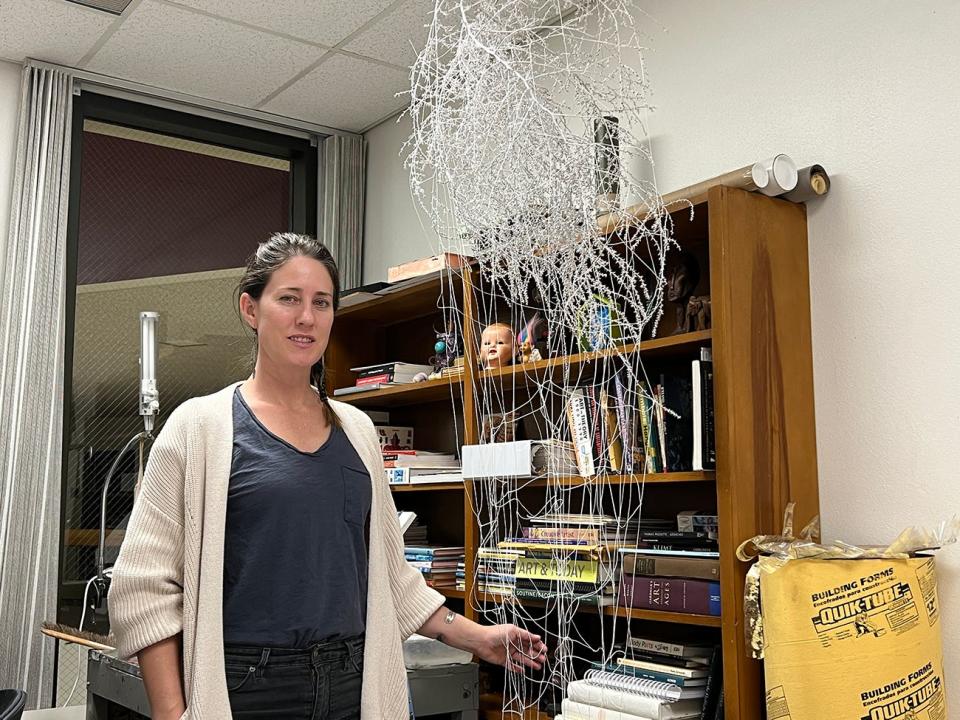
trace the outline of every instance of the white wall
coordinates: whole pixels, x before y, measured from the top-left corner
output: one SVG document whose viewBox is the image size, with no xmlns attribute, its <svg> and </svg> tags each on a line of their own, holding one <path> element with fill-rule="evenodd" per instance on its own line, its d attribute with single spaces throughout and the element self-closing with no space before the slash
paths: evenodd
<svg viewBox="0 0 960 720">
<path fill-rule="evenodd" d="M 398 123 L 396 118 L 389 119 L 369 131 L 365 136 L 368 141 L 367 185 L 366 192 L 367 202 L 364 225 L 365 238 L 363 264 L 363 283 L 385 280 L 388 267 L 413 259 L 430 256 L 438 250 L 438 238 L 426 218 L 421 222 L 409 192 L 408 175 L 402 166 L 401 148 L 410 132 L 409 118 L 405 115 Z"/>
<path fill-rule="evenodd" d="M 0 61 L 0 271 L 3 264 L 2 257 L 7 238 L 12 185 L 12 177 L 15 161 L 17 123 L 19 108 L 21 65 Z"/>
<path fill-rule="evenodd" d="M 835 0 L 727 0 L 721 4 L 686 0 L 638 0 L 653 19 L 637 17 L 649 31 L 647 62 L 656 108 L 649 121 L 661 192 L 676 189 L 782 151 L 803 163 L 821 162 L 834 178 L 829 197 L 808 207 L 815 384 L 822 515 L 825 535 L 857 544 L 890 541 L 904 526 L 933 524 L 960 509 L 957 448 L 960 444 L 960 300 L 960 201 L 955 189 L 960 148 L 960 76 L 954 70 L 960 59 L 960 5 L 951 1 Z M 393 126 L 372 129 L 365 278 L 382 278 L 381 258 L 397 261 L 427 254 L 396 153 L 405 134 Z M 960 547 L 942 553 L 940 578 L 946 663 L 951 680 L 960 672 Z M 951 718 L 960 718 L 960 684 L 951 681 Z"/>
</svg>

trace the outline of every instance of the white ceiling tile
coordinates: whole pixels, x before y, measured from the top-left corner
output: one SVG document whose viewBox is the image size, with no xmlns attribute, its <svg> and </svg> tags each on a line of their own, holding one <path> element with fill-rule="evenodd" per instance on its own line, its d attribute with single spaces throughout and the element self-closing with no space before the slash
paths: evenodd
<svg viewBox="0 0 960 720">
<path fill-rule="evenodd" d="M 434 0 L 409 0 L 407 2 L 372 25 L 344 46 L 344 49 L 366 56 L 405 67 L 412 66 L 418 54 L 425 44 L 434 6 Z"/>
<path fill-rule="evenodd" d="M 87 65 L 90 70 L 181 92 L 244 106 L 253 106 L 317 59 L 326 51 L 306 44 L 289 40 L 150 0 L 145 0 L 125 21 Z"/>
<path fill-rule="evenodd" d="M 329 46 L 335 45 L 387 7 L 392 0 L 325 0 L 321 2 L 290 2 L 286 0 L 267 2 L 260 0 L 173 0 L 181 4 L 188 5 L 224 17 L 267 28 L 313 42 Z"/>
<path fill-rule="evenodd" d="M 261 108 L 266 111 L 301 119 L 349 131 L 359 131 L 378 121 L 407 104 L 407 96 L 395 97 L 395 93 L 409 89 L 409 77 L 406 71 L 336 53 L 311 72 L 278 95 Z"/>
<path fill-rule="evenodd" d="M 59 0 L 0 0 L 0 57 L 19 62 L 29 57 L 59 64 L 73 65 L 90 49 L 114 20 L 115 16 Z"/>
</svg>

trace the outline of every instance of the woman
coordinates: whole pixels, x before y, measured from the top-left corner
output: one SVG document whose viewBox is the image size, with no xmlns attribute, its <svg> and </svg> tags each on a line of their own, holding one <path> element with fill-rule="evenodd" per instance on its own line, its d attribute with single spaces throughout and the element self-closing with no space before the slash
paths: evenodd
<svg viewBox="0 0 960 720">
<path fill-rule="evenodd" d="M 541 668 L 547 650 L 540 638 L 512 625 L 481 626 L 443 607 L 443 596 L 425 585 L 421 575 L 405 562 L 395 507 L 385 478 L 379 442 L 368 416 L 351 406 L 327 399 L 323 386 L 323 359 L 339 298 L 339 278 L 334 260 L 324 245 L 306 236 L 280 233 L 261 245 L 249 262 L 240 286 L 240 313 L 256 337 L 254 373 L 251 378 L 209 396 L 186 401 L 172 413 L 156 441 L 113 576 L 109 612 L 122 657 L 137 654 L 154 718 L 327 718 L 400 719 L 409 714 L 401 641 L 415 631 L 512 669 Z"/>
</svg>

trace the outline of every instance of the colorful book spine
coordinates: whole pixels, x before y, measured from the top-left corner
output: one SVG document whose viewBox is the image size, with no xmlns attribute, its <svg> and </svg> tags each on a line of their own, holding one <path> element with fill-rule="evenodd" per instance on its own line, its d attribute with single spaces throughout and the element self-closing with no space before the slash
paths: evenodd
<svg viewBox="0 0 960 720">
<path fill-rule="evenodd" d="M 720 616 L 720 582 L 674 578 L 649 577 L 636 575 L 622 577 L 619 589 L 621 603 L 627 607 L 674 612 Z"/>
</svg>

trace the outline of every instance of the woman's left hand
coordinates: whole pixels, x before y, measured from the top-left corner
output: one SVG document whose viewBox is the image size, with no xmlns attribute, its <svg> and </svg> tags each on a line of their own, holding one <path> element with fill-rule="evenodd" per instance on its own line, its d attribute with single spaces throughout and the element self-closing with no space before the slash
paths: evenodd
<svg viewBox="0 0 960 720">
<path fill-rule="evenodd" d="M 540 670 L 546 660 L 547 647 L 540 637 L 512 624 L 503 624 L 491 626 L 479 626 L 474 652 L 480 658 L 491 663 L 504 666 L 511 671 L 522 671 L 524 667 Z"/>
</svg>

